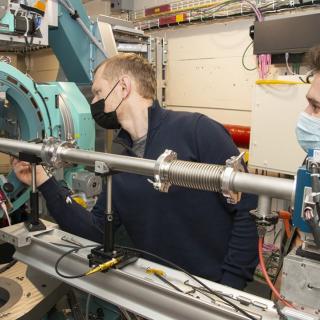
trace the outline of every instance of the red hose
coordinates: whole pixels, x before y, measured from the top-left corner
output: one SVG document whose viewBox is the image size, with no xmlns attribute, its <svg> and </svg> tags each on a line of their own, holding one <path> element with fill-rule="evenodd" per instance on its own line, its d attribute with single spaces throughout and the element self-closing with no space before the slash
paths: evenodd
<svg viewBox="0 0 320 320">
<path fill-rule="evenodd" d="M 263 238 L 259 238 L 259 257 L 260 267 L 263 274 L 267 283 L 273 292 L 276 297 L 285 305 L 291 308 L 294 308 L 293 305 L 292 305 L 283 298 L 282 298 L 280 294 L 274 286 L 271 281 L 268 274 L 266 269 L 262 252 L 263 252 Z"/>
<path fill-rule="evenodd" d="M 249 149 L 250 139 L 250 134 L 251 128 L 247 126 L 234 125 L 228 124 L 224 124 L 224 126 L 229 132 L 234 142 L 237 146 L 237 147 L 242 148 Z"/>
</svg>

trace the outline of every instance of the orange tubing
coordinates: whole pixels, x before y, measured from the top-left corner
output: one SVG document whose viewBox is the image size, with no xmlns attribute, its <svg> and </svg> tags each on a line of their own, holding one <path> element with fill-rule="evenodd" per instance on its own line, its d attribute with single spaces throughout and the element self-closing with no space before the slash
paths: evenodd
<svg viewBox="0 0 320 320">
<path fill-rule="evenodd" d="M 293 305 L 292 305 L 283 298 L 282 298 L 280 294 L 274 286 L 271 281 L 268 274 L 266 269 L 262 252 L 263 252 L 263 238 L 259 238 L 259 259 L 261 270 L 264 276 L 267 283 L 273 292 L 276 297 L 285 305 L 291 308 L 294 308 Z"/>
<path fill-rule="evenodd" d="M 289 222 L 291 218 L 291 213 L 287 212 L 289 211 L 280 210 L 279 213 L 279 218 L 282 219 L 283 219 L 285 228 L 286 235 L 288 239 L 290 238 L 291 234 L 291 229 L 290 222 Z"/>
</svg>

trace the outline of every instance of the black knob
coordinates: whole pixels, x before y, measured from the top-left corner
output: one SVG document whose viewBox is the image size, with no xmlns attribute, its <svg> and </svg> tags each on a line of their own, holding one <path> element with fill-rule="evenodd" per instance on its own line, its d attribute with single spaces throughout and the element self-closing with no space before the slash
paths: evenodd
<svg viewBox="0 0 320 320">
<path fill-rule="evenodd" d="M 3 187 L 3 189 L 6 193 L 10 193 L 14 191 L 14 187 L 12 183 L 8 182 L 6 183 L 4 183 L 2 189 Z"/>
</svg>

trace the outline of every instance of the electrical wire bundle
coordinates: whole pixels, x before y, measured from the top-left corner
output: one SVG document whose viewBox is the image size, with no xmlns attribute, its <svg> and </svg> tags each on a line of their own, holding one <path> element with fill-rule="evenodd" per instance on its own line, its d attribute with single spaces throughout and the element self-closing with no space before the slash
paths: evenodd
<svg viewBox="0 0 320 320">
<path fill-rule="evenodd" d="M 243 4 L 250 8 L 255 15 L 258 21 L 262 22 L 264 19 L 261 12 L 257 6 L 248 0 L 228 0 L 223 3 L 219 5 L 212 10 L 210 9 L 206 9 L 207 14 L 214 15 L 222 9 L 228 7 L 229 12 L 229 5 L 236 5 L 237 6 L 236 10 L 239 10 L 238 6 L 240 1 L 241 8 L 239 12 L 243 13 Z M 271 54 L 261 54 L 257 56 L 257 60 L 259 76 L 262 80 L 266 78 L 271 64 Z M 249 48 L 253 43 L 252 41 L 246 49 L 242 57 L 242 64 L 246 70 L 251 71 L 255 70 L 257 68 L 246 68 L 244 62 L 244 57 L 246 53 Z M 228 17 L 233 14 L 228 12 Z"/>
<path fill-rule="evenodd" d="M 210 6 L 203 9 L 193 9 L 179 10 L 179 13 L 186 14 L 187 18 L 185 21 L 176 24 L 181 24 L 195 22 L 204 22 L 216 19 L 234 18 L 239 17 L 251 16 L 256 14 L 249 6 L 247 3 L 241 0 L 227 0 L 225 1 L 217 1 Z M 315 7 L 320 4 L 319 0 L 302 1 L 292 4 L 292 2 L 287 1 L 274 1 L 265 2 L 257 6 L 254 3 L 250 2 L 253 6 L 254 4 L 261 14 L 270 14 L 288 10 L 292 10 L 298 8 L 304 8 L 312 6 Z M 145 17 L 131 20 L 143 29 L 159 28 L 159 23 L 152 23 L 157 17 L 164 16 L 168 16 L 174 12 L 165 12 L 163 13 Z M 143 24 L 144 20 L 146 24 Z"/>
</svg>

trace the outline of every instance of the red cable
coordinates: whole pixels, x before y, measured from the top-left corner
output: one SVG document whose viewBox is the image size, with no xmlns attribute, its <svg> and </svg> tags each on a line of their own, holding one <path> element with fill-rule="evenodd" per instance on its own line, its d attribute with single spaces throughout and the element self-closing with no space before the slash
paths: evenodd
<svg viewBox="0 0 320 320">
<path fill-rule="evenodd" d="M 262 252 L 263 252 L 263 238 L 259 238 L 259 260 L 261 269 L 267 283 L 277 298 L 282 301 L 282 303 L 291 308 L 294 308 L 293 305 L 292 305 L 283 298 L 282 298 L 280 294 L 274 286 L 271 281 L 268 274 L 266 269 Z"/>
</svg>

